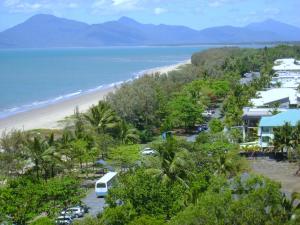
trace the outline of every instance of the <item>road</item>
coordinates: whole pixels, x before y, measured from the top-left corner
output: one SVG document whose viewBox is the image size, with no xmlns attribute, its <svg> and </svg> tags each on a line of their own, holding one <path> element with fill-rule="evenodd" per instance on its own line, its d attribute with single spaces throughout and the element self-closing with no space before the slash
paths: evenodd
<svg viewBox="0 0 300 225">
<path fill-rule="evenodd" d="M 88 193 L 85 198 L 82 199 L 82 200 L 90 209 L 88 215 L 93 216 L 98 216 L 96 215 L 103 211 L 104 205 L 105 207 L 105 202 L 104 198 L 97 198 L 94 189 L 90 189 Z"/>
</svg>

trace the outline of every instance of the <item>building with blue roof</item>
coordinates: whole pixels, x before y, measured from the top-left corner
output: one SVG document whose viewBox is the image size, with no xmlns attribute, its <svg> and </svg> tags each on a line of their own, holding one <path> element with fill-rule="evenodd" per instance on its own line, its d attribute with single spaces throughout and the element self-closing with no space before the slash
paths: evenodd
<svg viewBox="0 0 300 225">
<path fill-rule="evenodd" d="M 277 127 L 283 126 L 286 122 L 290 123 L 291 126 L 295 126 L 299 121 L 300 123 L 300 110 L 298 109 L 290 109 L 288 110 L 272 116 L 266 117 L 262 117 L 260 121 L 258 130 L 259 142 L 260 146 L 264 148 L 271 147 L 272 140 L 274 139 L 273 129 Z"/>
</svg>

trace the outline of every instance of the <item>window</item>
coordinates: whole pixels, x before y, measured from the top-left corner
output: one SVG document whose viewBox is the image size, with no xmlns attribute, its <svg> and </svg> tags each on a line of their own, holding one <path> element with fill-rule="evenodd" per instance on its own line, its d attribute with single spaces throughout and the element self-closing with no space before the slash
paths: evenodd
<svg viewBox="0 0 300 225">
<path fill-rule="evenodd" d="M 270 137 L 262 137 L 262 142 L 267 143 L 269 143 L 270 139 Z"/>
<path fill-rule="evenodd" d="M 115 177 L 111 179 L 107 184 L 108 188 L 112 187 L 116 181 L 115 182 Z"/>
<path fill-rule="evenodd" d="M 261 129 L 263 134 L 264 133 L 269 133 L 270 132 L 270 128 L 268 127 L 263 127 Z"/>
<path fill-rule="evenodd" d="M 97 188 L 106 188 L 106 184 L 104 183 L 98 183 L 97 186 Z"/>
</svg>

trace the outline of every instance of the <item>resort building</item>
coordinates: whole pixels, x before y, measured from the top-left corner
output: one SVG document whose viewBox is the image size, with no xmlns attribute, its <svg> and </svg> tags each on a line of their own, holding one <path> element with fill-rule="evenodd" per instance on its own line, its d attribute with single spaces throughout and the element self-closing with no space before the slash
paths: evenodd
<svg viewBox="0 0 300 225">
<path fill-rule="evenodd" d="M 271 143 L 273 138 L 273 127 L 281 126 L 285 121 L 293 123 L 293 119 L 300 120 L 300 111 L 295 109 L 300 105 L 300 92 L 298 91 L 300 84 L 300 62 L 292 58 L 288 58 L 286 59 L 279 59 L 274 62 L 273 70 L 275 71 L 275 75 L 272 79 L 270 85 L 267 89 L 257 92 L 257 97 L 250 100 L 250 107 L 245 107 L 243 110 L 243 134 L 244 140 L 246 136 L 255 138 L 257 133 L 259 138 L 259 145 L 264 148 L 269 147 L 269 143 Z M 257 76 L 256 74 L 252 75 L 250 74 L 245 74 L 240 83 L 246 83 Z M 280 114 L 275 115 L 276 113 Z M 294 109 L 296 110 L 289 110 Z"/>
<path fill-rule="evenodd" d="M 261 91 L 257 92 L 258 98 L 255 98 L 250 100 L 251 104 L 255 107 L 274 107 L 276 104 L 276 107 L 283 108 L 293 108 L 297 107 L 299 102 L 300 102 L 300 95 L 297 90 L 290 88 L 274 88 L 265 91 Z"/>
<path fill-rule="evenodd" d="M 276 88 L 285 88 L 298 89 L 298 88 L 300 84 L 300 76 L 299 79 L 283 79 L 285 80 L 281 79 L 275 79 L 273 78 L 271 82 L 271 87 Z"/>
<path fill-rule="evenodd" d="M 273 113 L 284 112 L 288 110 L 289 109 L 283 108 L 258 108 L 244 107 L 243 110 L 243 116 L 244 126 L 247 128 L 254 128 L 258 127 L 259 122 L 262 117 L 267 117 L 272 116 L 275 114 Z"/>
<path fill-rule="evenodd" d="M 279 59 L 275 60 L 273 68 L 274 71 L 287 71 L 300 72 L 300 61 L 297 60 L 293 58 L 288 58 L 284 59 Z"/>
<path fill-rule="evenodd" d="M 281 71 L 277 71 L 279 72 L 276 72 L 274 77 L 272 78 L 271 85 L 274 87 L 293 88 L 296 89 L 299 87 L 300 81 L 300 72 Z"/>
<path fill-rule="evenodd" d="M 287 122 L 290 123 L 291 126 L 295 126 L 300 120 L 300 110 L 296 109 L 290 109 L 288 110 L 272 116 L 266 116 L 262 117 L 259 123 L 258 131 L 259 143 L 260 147 L 265 148 L 272 147 L 272 142 L 274 138 L 274 128 L 282 126 Z"/>
</svg>

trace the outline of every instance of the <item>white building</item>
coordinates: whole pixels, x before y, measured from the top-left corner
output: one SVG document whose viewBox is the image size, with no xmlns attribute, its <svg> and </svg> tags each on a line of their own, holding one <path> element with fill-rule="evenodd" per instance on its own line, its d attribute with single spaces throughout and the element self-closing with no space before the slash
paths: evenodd
<svg viewBox="0 0 300 225">
<path fill-rule="evenodd" d="M 298 61 L 293 58 L 288 58 L 284 59 L 279 59 L 275 60 L 274 64 L 275 64 L 273 68 L 274 71 L 299 71 L 300 73 L 300 61 Z"/>
<path fill-rule="evenodd" d="M 296 107 L 298 104 L 300 99 L 300 95 L 297 90 L 290 88 L 274 88 L 264 91 L 259 91 L 257 92 L 258 98 L 254 98 L 250 100 L 251 104 L 255 107 L 269 107 L 275 105 L 273 104 L 278 104 L 279 107 L 287 108 L 292 107 Z"/>
</svg>

